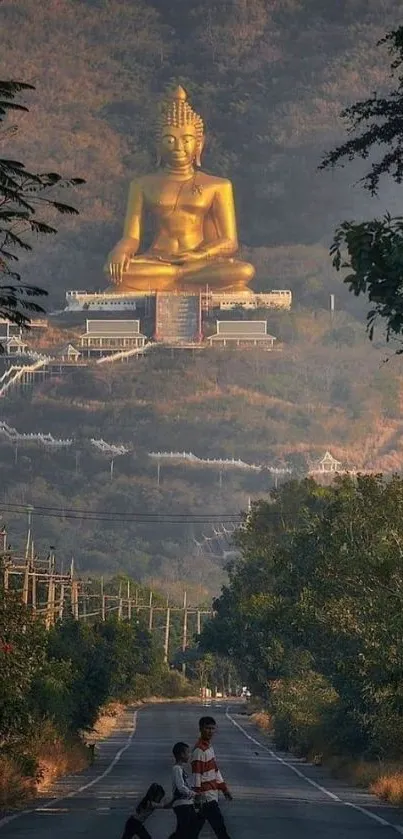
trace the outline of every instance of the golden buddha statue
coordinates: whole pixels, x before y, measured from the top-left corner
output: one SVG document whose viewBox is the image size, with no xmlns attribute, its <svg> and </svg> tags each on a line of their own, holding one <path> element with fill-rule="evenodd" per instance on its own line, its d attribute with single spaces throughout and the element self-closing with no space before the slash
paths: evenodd
<svg viewBox="0 0 403 839">
<path fill-rule="evenodd" d="M 254 276 L 254 266 L 234 258 L 238 245 L 233 190 L 230 180 L 210 175 L 199 170 L 204 142 L 204 128 L 202 119 L 190 106 L 184 88 L 178 87 L 162 104 L 157 124 L 158 159 L 159 167 L 156 172 L 135 178 L 130 186 L 123 237 L 110 253 L 105 267 L 117 292 L 192 291 L 203 291 L 207 288 L 224 292 L 248 291 L 247 286 Z M 150 213 L 153 218 L 155 235 L 150 249 L 138 255 L 142 234 L 143 213 Z"/>
</svg>

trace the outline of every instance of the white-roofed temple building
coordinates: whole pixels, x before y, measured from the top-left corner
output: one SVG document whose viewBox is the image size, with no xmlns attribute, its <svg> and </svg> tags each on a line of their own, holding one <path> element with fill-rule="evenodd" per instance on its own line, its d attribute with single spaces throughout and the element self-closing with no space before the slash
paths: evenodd
<svg viewBox="0 0 403 839">
<path fill-rule="evenodd" d="M 217 320 L 216 325 L 217 332 L 206 339 L 210 346 L 233 347 L 238 346 L 247 347 L 260 347 L 271 351 L 277 338 L 267 333 L 267 322 L 258 320 Z"/>
<path fill-rule="evenodd" d="M 86 332 L 80 337 L 80 351 L 83 356 L 90 357 L 101 357 L 115 353 L 127 351 L 135 349 L 143 349 L 147 341 L 147 337 L 140 332 L 140 321 L 135 319 L 127 320 L 93 319 L 95 320 L 86 320 Z"/>
</svg>

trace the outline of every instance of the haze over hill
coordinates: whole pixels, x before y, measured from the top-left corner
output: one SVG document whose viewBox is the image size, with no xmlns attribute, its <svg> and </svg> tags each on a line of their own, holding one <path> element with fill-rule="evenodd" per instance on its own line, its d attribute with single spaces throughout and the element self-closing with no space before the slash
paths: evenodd
<svg viewBox="0 0 403 839">
<path fill-rule="evenodd" d="M 278 340 L 276 353 L 204 350 L 197 356 L 157 352 L 130 364 L 83 370 L 36 386 L 33 392 L 11 393 L 2 404 L 2 416 L 20 431 L 40 431 L 75 439 L 71 453 L 44 453 L 33 445 L 17 454 L 1 439 L 0 450 L 4 482 L 3 501 L 99 511 L 181 512 L 189 520 L 180 526 L 140 524 L 124 526 L 36 517 L 35 532 L 43 548 L 53 541 L 64 558 L 75 554 L 82 570 L 111 572 L 124 569 L 146 580 L 157 580 L 177 592 L 185 584 L 196 587 L 198 599 L 217 591 L 223 579 L 228 542 L 211 543 L 212 528 L 195 526 L 191 517 L 201 512 L 236 513 L 273 486 L 270 473 L 205 470 L 195 466 L 163 466 L 159 481 L 149 451 L 188 450 L 200 457 L 238 457 L 250 463 L 284 465 L 300 475 L 308 459 L 329 450 L 347 467 L 392 471 L 401 467 L 401 378 L 398 359 L 381 368 L 385 349 L 368 345 L 361 322 L 363 307 L 347 291 L 329 263 L 328 245 L 334 226 L 342 219 L 396 210 L 398 192 L 391 191 L 374 204 L 362 190 L 350 186 L 361 171 L 356 165 L 335 175 L 316 171 L 323 153 L 344 136 L 339 113 L 348 104 L 388 84 L 389 63 L 385 47 L 374 48 L 378 39 L 400 22 L 401 4 L 396 0 L 344 0 L 335 4 L 309 0 L 172 0 L 48 0 L 39 14 L 36 0 L 3 0 L 0 11 L 7 37 L 0 61 L 3 76 L 33 83 L 37 90 L 26 99 L 30 113 L 18 116 L 19 130 L 6 153 L 36 170 L 54 170 L 86 178 L 87 183 L 72 199 L 81 211 L 79 217 L 64 218 L 57 236 L 35 244 L 33 253 L 21 260 L 22 277 L 50 290 L 49 308 L 62 306 L 65 289 L 103 287 L 102 264 L 121 231 L 129 179 L 155 165 L 153 121 L 158 96 L 170 82 L 183 83 L 208 126 L 204 168 L 234 180 L 243 255 L 257 266 L 256 289 L 285 287 L 293 290 L 293 312 L 269 315 L 268 329 Z M 112 483 L 108 463 L 87 446 L 91 436 L 129 445 L 131 453 L 117 461 Z M 332 323 L 326 311 L 329 291 L 336 294 L 337 312 Z M 25 521 L 7 517 L 17 538 L 23 539 Z"/>
<path fill-rule="evenodd" d="M 326 305 L 327 291 L 336 289 L 347 306 L 353 303 L 327 264 L 327 247 L 333 227 L 342 218 L 367 213 L 369 200 L 360 190 L 350 188 L 360 168 L 333 176 L 315 171 L 323 153 L 343 135 L 339 115 L 341 108 L 388 82 L 387 49 L 374 47 L 379 36 L 400 22 L 400 0 L 344 0 L 335 4 L 316 0 L 204 0 L 146 0 L 48 0 L 38 16 L 37 0 L 2 0 L 1 17 L 5 35 L 0 65 L 3 77 L 22 79 L 36 84 L 36 93 L 29 97 L 30 114 L 18 116 L 19 132 L 12 140 L 12 156 L 35 168 L 54 169 L 86 178 L 87 184 L 75 197 L 81 216 L 63 221 L 63 230 L 54 240 L 36 244 L 35 253 L 26 260 L 23 276 L 52 290 L 51 305 L 61 303 L 66 288 L 103 287 L 102 266 L 109 249 L 120 236 L 128 183 L 132 175 L 154 167 L 153 118 L 158 95 L 172 79 L 185 85 L 207 124 L 208 138 L 203 165 L 209 170 L 232 178 L 236 188 L 241 241 L 250 259 L 258 265 L 256 288 L 290 285 L 306 303 Z M 394 195 L 389 194 L 385 205 L 394 210 Z"/>
<path fill-rule="evenodd" d="M 122 570 L 178 595 L 185 584 L 199 601 L 219 589 L 231 545 L 229 535 L 213 540 L 217 520 L 209 521 L 209 516 L 221 516 L 227 530 L 232 530 L 227 516 L 245 510 L 249 500 L 265 496 L 275 479 L 265 468 L 260 472 L 217 468 L 162 461 L 159 479 L 156 461 L 148 456 L 150 452 L 188 451 L 201 458 L 236 458 L 250 464 L 291 468 L 295 477 L 306 473 L 307 463 L 329 450 L 347 468 L 392 472 L 400 468 L 402 456 L 401 405 L 403 386 L 399 357 L 382 366 L 385 351 L 369 344 L 362 326 L 342 312 L 331 323 L 327 312 L 302 311 L 269 315 L 268 328 L 279 337 L 279 349 L 271 353 L 260 350 L 202 350 L 195 354 L 159 347 L 138 360 L 82 369 L 35 385 L 34 390 L 12 391 L 2 401 L 2 418 L 21 432 L 42 431 L 59 438 L 73 438 L 73 446 L 62 452 L 47 451 L 33 443 L 15 448 L 0 437 L 2 484 L 1 502 L 57 508 L 63 511 L 77 509 L 105 516 L 140 515 L 140 522 L 83 521 L 34 515 L 35 539 L 44 551 L 52 543 L 65 562 L 74 555 L 80 570 L 109 574 Z M 92 437 L 128 447 L 129 453 L 115 459 L 113 481 L 110 475 L 110 456 L 101 455 L 91 444 Z M 24 542 L 27 518 L 4 513 L 14 541 Z M 150 522 L 141 517 L 167 513 L 180 519 L 174 523 Z M 208 518 L 202 526 L 193 519 L 201 515 Z"/>
</svg>

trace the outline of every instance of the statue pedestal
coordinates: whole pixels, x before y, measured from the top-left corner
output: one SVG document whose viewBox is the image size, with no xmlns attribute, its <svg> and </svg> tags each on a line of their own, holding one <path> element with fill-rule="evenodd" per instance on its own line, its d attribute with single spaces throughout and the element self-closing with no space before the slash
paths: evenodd
<svg viewBox="0 0 403 839">
<path fill-rule="evenodd" d="M 192 298 L 200 303 L 201 309 L 205 311 L 214 310 L 226 311 L 240 308 L 247 309 L 271 309 L 290 310 L 292 303 L 292 293 L 288 290 L 277 290 L 255 293 L 248 289 L 236 292 L 218 292 L 204 287 L 201 292 L 193 290 L 189 291 L 157 292 L 151 289 L 147 291 L 137 291 L 117 292 L 115 288 L 102 292 L 91 292 L 75 290 L 66 291 L 66 312 L 103 312 L 109 316 L 121 312 L 133 312 L 140 307 L 147 306 L 147 301 L 152 301 L 159 295 L 176 300 L 179 306 L 180 298 Z"/>
</svg>

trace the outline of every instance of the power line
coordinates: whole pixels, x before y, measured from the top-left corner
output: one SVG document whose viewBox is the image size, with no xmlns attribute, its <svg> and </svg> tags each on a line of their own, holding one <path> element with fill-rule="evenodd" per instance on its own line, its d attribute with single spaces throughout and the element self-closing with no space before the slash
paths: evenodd
<svg viewBox="0 0 403 839">
<path fill-rule="evenodd" d="M 59 513 L 63 515 L 67 513 L 99 516 L 126 518 L 139 517 L 144 518 L 167 517 L 171 517 L 175 519 L 186 518 L 216 520 L 221 521 L 223 518 L 231 520 L 238 520 L 242 513 L 212 513 L 208 512 L 202 513 L 179 513 L 165 511 L 148 513 L 147 511 L 114 513 L 110 511 L 100 510 L 93 511 L 83 508 L 56 507 L 47 505 L 36 505 L 19 502 L 0 502 L 0 509 L 17 508 L 25 513 L 29 509 L 36 513 L 43 512 Z"/>
<path fill-rule="evenodd" d="M 243 514 L 227 514 L 221 515 L 210 513 L 201 514 L 183 513 L 148 513 L 144 512 L 134 513 L 113 513 L 105 511 L 93 511 L 77 508 L 67 508 L 49 507 L 41 505 L 37 507 L 33 505 L 30 508 L 35 517 L 50 518 L 59 518 L 114 523 L 150 523 L 185 524 L 192 523 L 197 524 L 232 523 L 240 523 Z M 27 504 L 0 502 L 0 511 L 14 515 L 27 515 Z"/>
</svg>

